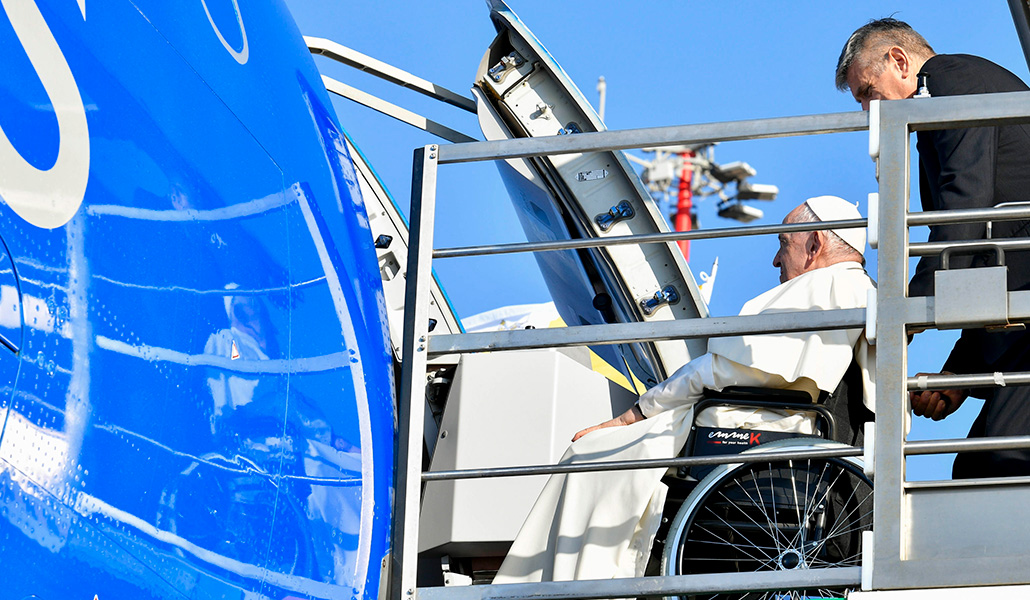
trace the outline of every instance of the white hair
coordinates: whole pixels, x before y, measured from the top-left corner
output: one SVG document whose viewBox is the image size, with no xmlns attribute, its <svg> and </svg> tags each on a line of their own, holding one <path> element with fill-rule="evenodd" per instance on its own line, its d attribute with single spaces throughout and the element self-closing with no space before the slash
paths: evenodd
<svg viewBox="0 0 1030 600">
<path fill-rule="evenodd" d="M 865 259 L 864 255 L 831 230 L 820 230 L 825 236 L 827 241 L 826 248 L 826 252 L 828 257 L 836 259 L 850 259 L 857 255 L 857 259 L 861 264 L 865 265 Z M 794 213 L 790 223 L 804 223 L 821 222 L 821 220 L 805 201 Z"/>
</svg>

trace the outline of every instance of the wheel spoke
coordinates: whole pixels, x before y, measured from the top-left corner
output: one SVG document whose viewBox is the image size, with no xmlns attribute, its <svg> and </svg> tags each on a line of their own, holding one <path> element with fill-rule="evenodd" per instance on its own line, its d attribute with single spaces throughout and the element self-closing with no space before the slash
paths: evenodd
<svg viewBox="0 0 1030 600">
<path fill-rule="evenodd" d="M 741 562 L 741 558 L 719 557 L 705 557 L 700 559 L 707 563 L 710 562 L 716 563 L 725 562 Z M 767 562 L 762 564 L 773 564 L 766 561 Z"/>
<path fill-rule="evenodd" d="M 803 516 L 799 517 L 798 522 L 799 529 L 798 536 L 801 537 L 800 544 L 794 547 L 804 550 L 806 544 L 807 536 L 803 534 L 808 532 L 808 524 L 818 505 L 816 502 L 811 502 L 825 476 L 827 465 L 825 462 L 814 486 L 810 487 L 811 480 L 810 480 L 813 470 L 812 459 L 807 459 L 805 470 L 806 476 L 805 505 Z"/>
<path fill-rule="evenodd" d="M 830 539 L 861 529 L 862 525 L 862 519 L 872 514 L 871 508 L 858 516 L 857 520 L 850 518 L 865 502 L 872 495 L 871 491 L 863 501 L 857 504 L 846 514 L 841 516 L 835 525 L 825 536 L 820 546 Z M 855 526 L 843 531 L 838 531 L 839 527 L 846 524 Z"/>
<path fill-rule="evenodd" d="M 815 559 L 808 565 L 811 567 L 830 567 L 853 566 L 860 565 L 861 554 L 861 550 L 857 550 L 855 553 L 832 562 L 820 559 Z"/>
<path fill-rule="evenodd" d="M 716 518 L 729 528 L 731 532 L 736 533 L 746 541 L 750 548 L 757 550 L 761 552 L 763 547 L 759 546 L 753 542 L 735 528 L 713 512 L 710 508 L 706 507 Z M 697 527 L 704 529 L 708 533 L 728 544 L 733 544 L 728 540 L 721 537 L 710 529 L 704 527 L 698 523 Z M 762 553 L 767 560 L 763 561 L 749 554 L 747 555 L 754 560 L 761 562 L 772 562 L 776 559 L 763 551 Z M 735 547 L 746 554 L 739 543 Z"/>
<path fill-rule="evenodd" d="M 760 488 L 761 475 L 752 468 L 750 469 L 755 485 L 755 490 L 758 497 L 762 512 L 764 513 L 770 531 L 776 540 L 778 550 L 782 552 L 789 542 L 784 533 L 780 531 L 776 517 L 775 498 L 773 494 L 770 498 L 772 505 L 772 510 L 767 507 Z M 772 463 L 767 463 L 768 470 L 772 470 Z M 780 545 L 781 535 L 784 545 Z"/>
<path fill-rule="evenodd" d="M 773 560 L 772 558 L 767 556 L 765 560 L 755 557 L 749 554 L 742 549 L 738 545 L 737 547 L 740 552 L 748 556 L 750 559 L 763 564 L 770 564 Z M 731 543 L 721 537 L 716 533 L 702 526 L 698 525 L 699 529 L 728 544 Z"/>
<path fill-rule="evenodd" d="M 749 470 L 755 485 L 755 490 L 758 496 L 758 501 L 755 501 L 750 492 L 742 485 L 738 479 L 733 479 L 734 482 L 748 498 L 753 506 L 757 507 L 761 507 L 762 513 L 766 515 L 766 527 L 763 527 L 755 521 L 755 524 L 764 529 L 767 527 L 770 537 L 776 545 L 777 554 L 783 550 L 779 540 L 780 532 L 772 526 L 768 519 L 768 510 L 765 506 L 764 501 L 761 497 L 761 491 L 758 487 L 758 476 L 751 467 Z"/>
<path fill-rule="evenodd" d="M 841 535 L 840 533 L 834 533 L 834 531 L 838 526 L 834 525 L 823 537 L 818 546 L 813 551 L 813 555 L 817 554 L 826 544 L 828 540 Z M 823 496 L 823 502 L 830 503 L 829 495 L 836 483 L 845 472 L 846 471 L 842 468 L 832 484 L 828 486 Z M 847 517 L 846 515 L 842 515 L 840 520 L 846 521 Z M 855 489 L 852 490 L 852 498 L 856 492 L 857 494 L 857 485 Z M 860 504 L 850 512 L 854 512 L 862 504 Z M 868 499 L 869 495 L 868 495 L 863 500 L 863 502 Z M 859 519 L 859 527 L 861 522 Z"/>
<path fill-rule="evenodd" d="M 804 521 L 801 526 L 806 527 L 818 509 L 821 502 L 825 500 L 826 496 L 832 487 L 832 483 L 826 486 L 826 492 L 823 493 L 823 499 L 817 501 L 814 497 L 810 505 L 806 508 L 806 512 L 804 516 Z M 826 473 L 830 463 L 824 462 L 817 481 L 812 490 L 812 496 L 818 495 L 825 482 Z"/>
<path fill-rule="evenodd" d="M 761 530 L 765 531 L 766 527 L 757 522 L 751 515 L 736 503 L 731 500 L 721 491 L 718 492 L 726 501 L 732 505 L 749 520 Z M 776 543 L 776 552 L 779 553 L 782 549 L 777 540 L 773 538 L 773 542 Z M 748 495 L 749 500 L 755 505 L 754 500 Z M 773 529 L 767 530 L 771 533 Z"/>
<path fill-rule="evenodd" d="M 789 460 L 788 465 L 790 475 L 791 487 L 794 497 L 794 504 L 799 528 L 792 541 L 792 547 L 804 547 L 805 540 L 803 523 L 801 519 L 801 509 L 798 497 L 796 475 L 793 465 L 793 461 Z M 800 545 L 798 546 L 799 541 Z"/>
<path fill-rule="evenodd" d="M 775 490 L 772 475 L 773 474 L 772 463 L 769 463 L 769 476 L 770 494 L 771 498 L 773 523 L 776 531 L 780 531 L 776 509 L 776 503 Z"/>
<path fill-rule="evenodd" d="M 805 460 L 804 475 L 804 510 L 797 517 L 797 532 L 794 537 L 790 542 L 793 549 L 798 550 L 803 550 L 808 538 L 805 534 L 809 532 L 809 527 L 810 505 L 809 501 L 812 497 L 809 488 L 810 481 L 809 478 L 812 473 L 812 459 Z M 791 461 L 790 468 L 790 472 L 791 482 L 795 478 L 793 461 Z M 797 501 L 795 492 L 795 504 Z"/>
<path fill-rule="evenodd" d="M 799 523 L 801 522 L 801 511 L 798 496 L 796 474 L 793 465 L 792 459 L 788 464 L 790 475 L 791 487 L 794 497 L 795 512 Z"/>
<path fill-rule="evenodd" d="M 842 531 L 836 533 L 832 536 L 825 537 L 816 548 L 814 548 L 811 554 L 813 558 L 821 551 L 826 542 L 834 537 L 838 537 L 863 530 L 863 526 L 859 523 L 855 523 L 854 526 Z M 865 514 L 872 514 L 870 512 Z"/>
<path fill-rule="evenodd" d="M 785 538 L 786 546 L 787 549 L 800 549 L 804 547 L 805 533 L 807 529 L 807 519 L 803 520 L 801 516 L 800 509 L 797 500 L 795 487 L 795 512 L 798 516 L 798 529 L 790 539 Z M 787 466 L 792 484 L 795 479 L 795 471 L 793 461 L 789 460 Z M 769 465 L 770 482 L 772 482 L 772 478 L 774 471 L 778 471 L 783 469 L 783 467 L 778 467 L 774 469 L 772 462 Z M 805 514 L 807 515 L 808 511 L 807 506 L 807 496 Z M 775 490 L 771 488 L 771 493 L 775 496 Z M 782 530 L 777 523 L 777 531 Z"/>
<path fill-rule="evenodd" d="M 727 541 L 716 541 L 704 539 L 696 539 L 691 542 L 694 544 L 702 544 L 738 548 L 739 544 Z M 775 551 L 777 549 L 767 546 L 762 546 L 754 545 L 755 549 Z M 715 560 L 709 557 L 705 557 L 705 560 Z M 702 528 L 702 525 L 697 525 L 697 527 Z"/>
</svg>

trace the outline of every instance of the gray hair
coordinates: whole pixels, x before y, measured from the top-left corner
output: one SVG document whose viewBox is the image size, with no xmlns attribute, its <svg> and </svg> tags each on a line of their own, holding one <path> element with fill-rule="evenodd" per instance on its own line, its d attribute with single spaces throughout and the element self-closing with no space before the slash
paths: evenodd
<svg viewBox="0 0 1030 600">
<path fill-rule="evenodd" d="M 877 57 L 881 53 L 885 56 L 891 47 L 897 46 L 914 56 L 926 59 L 935 55 L 934 51 L 925 39 L 905 22 L 890 17 L 871 21 L 854 32 L 844 46 L 837 63 L 835 82 L 837 88 L 843 92 L 849 89 L 847 81 L 849 69 L 857 62 Z M 882 70 L 883 66 L 878 64 L 877 68 Z"/>
<path fill-rule="evenodd" d="M 831 230 L 819 230 L 825 234 L 827 240 L 826 251 L 828 257 L 836 259 L 844 259 L 851 258 L 856 254 L 859 258 L 859 262 L 864 266 L 866 261 L 864 255 Z M 807 202 L 801 204 L 799 208 L 794 214 L 791 223 L 805 223 L 820 222 L 821 220 L 810 207 Z"/>
</svg>

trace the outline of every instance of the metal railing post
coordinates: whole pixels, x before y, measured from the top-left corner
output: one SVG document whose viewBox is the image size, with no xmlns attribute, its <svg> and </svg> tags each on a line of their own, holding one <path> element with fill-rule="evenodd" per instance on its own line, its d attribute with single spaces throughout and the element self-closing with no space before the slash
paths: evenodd
<svg viewBox="0 0 1030 600">
<path fill-rule="evenodd" d="M 393 558 L 390 596 L 392 600 L 414 600 L 416 585 L 424 420 L 430 292 L 438 158 L 438 146 L 429 145 L 414 151 L 410 226 L 405 298 L 406 316 L 403 333 L 399 418 L 399 432 L 395 489 L 396 493 L 393 524 Z"/>
<path fill-rule="evenodd" d="M 877 386 L 874 457 L 875 469 L 872 584 L 877 589 L 878 575 L 885 574 L 902 559 L 902 514 L 905 473 L 903 447 L 907 419 L 907 339 L 904 307 L 908 278 L 908 232 L 907 221 L 910 187 L 910 155 L 908 126 L 893 102 L 882 102 L 880 107 L 879 204 L 879 232 L 876 322 L 877 338 L 876 376 Z"/>
</svg>

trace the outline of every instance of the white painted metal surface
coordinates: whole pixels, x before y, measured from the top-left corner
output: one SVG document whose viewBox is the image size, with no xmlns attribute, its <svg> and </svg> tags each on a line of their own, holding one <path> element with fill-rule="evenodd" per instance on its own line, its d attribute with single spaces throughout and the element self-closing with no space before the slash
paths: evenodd
<svg viewBox="0 0 1030 600">
<path fill-rule="evenodd" d="M 588 351 L 583 347 L 564 350 L 542 350 L 466 355 L 461 358 L 451 389 L 430 471 L 555 463 L 561 458 L 575 432 L 627 410 L 637 398 L 592 370 Z M 454 556 L 504 556 L 548 477 L 542 476 L 430 482 L 425 485 L 419 552 L 429 550 Z"/>
<path fill-rule="evenodd" d="M 404 315 L 405 280 L 408 255 L 408 228 L 398 208 L 382 183 L 356 147 L 347 138 L 347 146 L 357 170 L 358 182 L 368 215 L 373 241 L 387 235 L 390 239 L 388 243 L 384 240 L 376 250 L 383 283 L 389 325 L 394 352 L 399 362 L 402 358 L 401 349 Z M 434 276 L 430 293 L 429 318 L 436 322 L 433 332 L 438 333 L 456 334 L 462 332 L 457 318 L 452 309 L 440 284 Z"/>
</svg>

